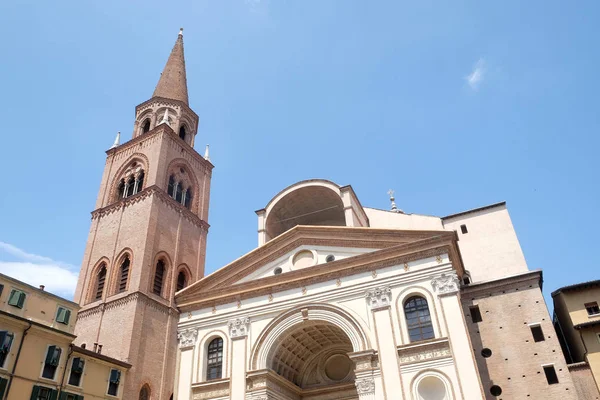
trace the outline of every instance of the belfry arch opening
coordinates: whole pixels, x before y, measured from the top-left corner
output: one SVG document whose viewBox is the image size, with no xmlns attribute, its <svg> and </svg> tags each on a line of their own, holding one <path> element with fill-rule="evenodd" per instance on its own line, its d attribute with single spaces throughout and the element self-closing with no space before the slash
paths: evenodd
<svg viewBox="0 0 600 400">
<path fill-rule="evenodd" d="M 275 346 L 270 351 L 267 358 L 267 364 L 272 371 L 302 389 L 310 389 L 324 387 L 337 387 L 346 394 L 356 394 L 354 368 L 354 363 L 348 356 L 353 350 L 352 342 L 343 330 L 335 325 L 324 321 L 305 321 L 282 333 Z"/>
<path fill-rule="evenodd" d="M 266 227 L 267 233 L 270 238 L 274 238 L 297 225 L 340 226 L 346 226 L 346 222 L 344 212 L 344 206 L 339 194 L 329 188 L 321 186 L 306 186 L 290 192 L 278 201 L 271 210 L 267 218 Z"/>
</svg>

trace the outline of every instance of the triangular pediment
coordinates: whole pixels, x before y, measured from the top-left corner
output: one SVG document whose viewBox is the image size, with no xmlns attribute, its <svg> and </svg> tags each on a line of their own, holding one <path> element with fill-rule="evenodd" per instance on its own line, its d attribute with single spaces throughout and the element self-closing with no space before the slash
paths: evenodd
<svg viewBox="0 0 600 400">
<path fill-rule="evenodd" d="M 382 263 L 388 263 L 445 253 L 454 258 L 453 264 L 460 263 L 455 233 L 447 231 L 417 231 L 345 227 L 297 226 L 283 234 L 241 257 L 181 291 L 176 294 L 176 303 L 181 308 L 221 304 L 230 300 L 243 298 L 263 292 L 267 293 L 301 286 L 306 283 L 348 275 L 354 273 L 359 269 L 368 269 Z M 327 256 L 335 258 L 327 263 Z M 275 270 L 281 267 L 281 273 Z"/>
</svg>

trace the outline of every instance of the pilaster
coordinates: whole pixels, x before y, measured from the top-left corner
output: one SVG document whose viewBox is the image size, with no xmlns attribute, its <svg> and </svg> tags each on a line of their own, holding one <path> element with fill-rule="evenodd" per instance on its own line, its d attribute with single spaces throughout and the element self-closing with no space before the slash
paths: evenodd
<svg viewBox="0 0 600 400">
<path fill-rule="evenodd" d="M 178 332 L 179 348 L 180 353 L 179 372 L 178 379 L 176 383 L 177 387 L 177 398 L 184 399 L 189 399 L 191 395 L 191 387 L 193 380 L 193 376 L 194 352 L 198 335 L 198 330 L 194 328 L 191 328 Z"/>
<path fill-rule="evenodd" d="M 450 345 L 457 371 L 462 393 L 462 397 L 469 399 L 484 399 L 485 397 L 482 390 L 469 336 L 462 311 L 459 293 L 460 285 L 460 281 L 455 272 L 444 273 L 432 279 L 431 284 L 439 298 L 446 327 L 450 341 Z"/>
<path fill-rule="evenodd" d="M 229 336 L 231 340 L 231 365 L 230 400 L 245 399 L 246 385 L 247 346 L 247 338 L 250 327 L 250 321 L 248 317 L 239 317 L 228 322 L 229 332 Z"/>
</svg>

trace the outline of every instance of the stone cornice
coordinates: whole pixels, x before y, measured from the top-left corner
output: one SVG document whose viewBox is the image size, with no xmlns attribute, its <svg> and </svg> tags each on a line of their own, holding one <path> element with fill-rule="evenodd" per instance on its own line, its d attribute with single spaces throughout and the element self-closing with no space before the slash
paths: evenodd
<svg viewBox="0 0 600 400">
<path fill-rule="evenodd" d="M 346 276 L 374 270 L 447 253 L 452 259 L 452 254 L 458 251 L 452 235 L 439 235 L 412 243 L 407 243 L 321 265 L 317 268 L 310 268 L 299 270 L 233 285 L 222 285 L 212 288 L 203 287 L 200 280 L 191 290 L 185 290 L 176 295 L 177 306 L 182 310 L 187 311 L 204 307 L 215 306 L 241 300 L 274 293 L 336 279 Z M 462 275 L 462 265 L 452 263 Z"/>
<path fill-rule="evenodd" d="M 503 290 L 515 290 L 515 287 L 524 286 L 529 286 L 538 285 L 541 291 L 542 285 L 542 270 L 535 270 L 499 279 L 461 286 L 461 295 L 465 298 L 469 298 L 486 297 L 495 292 L 500 292 Z"/>
<path fill-rule="evenodd" d="M 113 299 L 107 299 L 107 302 L 96 304 L 88 308 L 85 306 L 81 309 L 77 316 L 77 320 L 79 320 L 98 313 L 102 311 L 117 307 L 122 306 L 133 301 L 141 301 L 158 310 L 167 314 L 179 313 L 178 310 L 168 305 L 154 299 L 142 292 L 137 291 L 127 295 Z"/>
<path fill-rule="evenodd" d="M 185 289 L 181 296 L 192 291 L 194 287 L 201 286 L 205 289 L 235 283 L 266 263 L 273 261 L 301 245 L 307 244 L 325 246 L 380 249 L 396 246 L 403 243 L 408 243 L 438 237 L 456 241 L 456 233 L 451 231 L 407 231 L 387 229 L 319 226 L 304 226 L 298 225 L 220 269 Z M 455 250 L 450 255 L 453 263 L 462 265 L 458 249 L 455 245 Z M 462 269 L 459 269 L 459 274 L 462 275 Z"/>
<path fill-rule="evenodd" d="M 190 222 L 199 227 L 208 231 L 210 225 L 188 209 L 173 199 L 159 187 L 154 185 L 148 187 L 136 194 L 118 201 L 108 206 L 94 210 L 91 214 L 92 216 L 92 220 L 101 218 L 121 209 L 144 200 L 149 197 L 155 196 L 165 204 L 183 215 Z"/>
<path fill-rule="evenodd" d="M 107 156 L 114 156 L 120 153 L 125 152 L 134 147 L 140 143 L 160 135 L 162 137 L 170 139 L 173 143 L 181 146 L 187 150 L 188 154 L 207 169 L 210 173 L 214 167 L 214 165 L 197 152 L 194 148 L 184 141 L 179 138 L 177 134 L 173 131 L 171 127 L 166 124 L 160 124 L 148 132 L 142 135 L 140 135 L 114 148 L 112 148 L 106 151 Z"/>
</svg>

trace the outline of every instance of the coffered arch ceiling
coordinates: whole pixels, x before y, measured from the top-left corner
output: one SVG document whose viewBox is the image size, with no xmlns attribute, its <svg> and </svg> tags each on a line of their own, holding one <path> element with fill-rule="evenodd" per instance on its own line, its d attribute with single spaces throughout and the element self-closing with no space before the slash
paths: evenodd
<svg viewBox="0 0 600 400">
<path fill-rule="evenodd" d="M 353 351 L 352 343 L 346 334 L 338 327 L 332 324 L 319 321 L 307 321 L 293 327 L 282 335 L 278 343 L 271 351 L 268 358 L 270 366 L 276 373 L 302 388 L 323 386 L 354 381 L 354 364 L 346 354 Z"/>
</svg>

